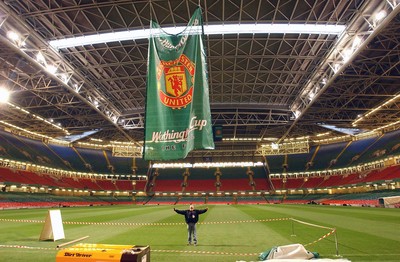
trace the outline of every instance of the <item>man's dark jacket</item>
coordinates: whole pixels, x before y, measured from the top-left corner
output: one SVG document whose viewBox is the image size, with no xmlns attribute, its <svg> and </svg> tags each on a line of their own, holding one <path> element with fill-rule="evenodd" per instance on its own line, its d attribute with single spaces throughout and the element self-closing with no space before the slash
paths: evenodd
<svg viewBox="0 0 400 262">
<path fill-rule="evenodd" d="M 191 211 L 192 210 L 178 210 L 174 208 L 174 211 L 177 213 L 185 216 L 185 219 L 186 223 L 197 223 L 199 218 L 199 214 L 201 214 L 205 213 L 208 209 L 203 209 L 199 210 L 195 209 Z"/>
</svg>

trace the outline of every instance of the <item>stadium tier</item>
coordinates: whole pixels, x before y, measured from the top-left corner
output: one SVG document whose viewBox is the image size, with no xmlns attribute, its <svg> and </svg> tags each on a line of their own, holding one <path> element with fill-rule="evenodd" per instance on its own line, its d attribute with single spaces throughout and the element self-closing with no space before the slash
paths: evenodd
<svg viewBox="0 0 400 262">
<path fill-rule="evenodd" d="M 343 142 L 345 143 L 338 143 L 330 144 L 322 146 L 319 146 L 314 158 L 313 157 L 312 164 L 308 170 L 322 170 L 327 169 L 334 165 L 335 161 L 340 155 L 340 154 L 345 148 L 347 144 L 347 142 Z"/>
<path fill-rule="evenodd" d="M 306 154 L 307 153 L 301 154 L 291 154 L 287 155 L 287 163 L 288 161 L 287 167 L 289 172 L 302 172 L 306 171 L 310 168 L 309 167 L 308 163 L 310 163 L 317 147 L 314 146 L 310 148 L 310 152 Z"/>
<path fill-rule="evenodd" d="M 77 171 L 83 171 L 81 172 L 87 171 L 85 172 L 90 171 L 90 167 L 89 169 L 85 164 L 84 160 L 81 158 L 73 147 L 69 147 L 51 144 L 48 144 L 48 147 L 56 154 L 61 158 L 67 163 L 67 165 L 71 166 L 72 170 Z"/>
<path fill-rule="evenodd" d="M 246 167 L 197 168 L 160 168 L 147 170 L 148 163 L 142 160 L 129 157 L 116 157 L 108 150 L 68 147 L 46 143 L 19 136 L 0 130 L 1 154 L 3 167 L 0 168 L 0 183 L 4 191 L 24 191 L 29 193 L 52 192 L 74 192 L 78 189 L 82 197 L 90 197 L 88 201 L 79 200 L 74 205 L 89 203 L 95 197 L 112 198 L 108 201 L 93 201 L 98 204 L 114 203 L 159 204 L 212 203 L 222 204 L 253 203 L 307 203 L 316 200 L 312 198 L 305 198 L 310 191 L 321 190 L 340 190 L 357 186 L 369 186 L 368 191 L 378 189 L 373 185 L 400 183 L 400 166 L 395 161 L 382 160 L 385 155 L 394 156 L 398 149 L 397 142 L 400 132 L 396 131 L 381 136 L 355 141 L 313 146 L 308 153 L 272 156 L 266 156 L 264 166 Z M 319 197 L 319 203 L 328 204 L 343 204 L 376 205 L 376 198 L 372 201 L 344 199 L 336 199 L 329 196 Z M 373 168 L 352 168 L 353 172 L 337 173 L 329 172 L 330 168 L 347 168 L 355 163 L 368 165 L 368 161 L 380 159 L 382 163 Z M 146 179 L 131 178 L 138 173 L 148 177 Z M 37 206 L 40 201 L 34 201 L 30 206 Z M 127 201 L 117 201 L 115 197 L 123 198 Z M 69 201 L 65 200 L 59 201 L 69 205 Z M 300 198 L 295 192 L 303 192 Z M 3 205 L 10 206 L 10 201 Z M 299 173 L 290 173 L 294 170 Z"/>
</svg>

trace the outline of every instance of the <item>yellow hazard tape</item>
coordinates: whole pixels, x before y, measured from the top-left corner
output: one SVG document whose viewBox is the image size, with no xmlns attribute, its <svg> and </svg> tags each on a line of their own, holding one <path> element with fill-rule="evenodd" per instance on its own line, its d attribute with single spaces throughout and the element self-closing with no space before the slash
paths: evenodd
<svg viewBox="0 0 400 262">
<path fill-rule="evenodd" d="M 186 225 L 186 222 L 166 223 L 157 223 L 159 222 L 152 223 L 124 222 L 93 222 L 71 221 L 63 221 L 63 224 L 76 225 L 99 225 L 122 226 L 167 226 L 182 225 Z M 251 220 L 229 221 L 225 221 L 219 222 L 221 221 L 199 222 L 198 224 L 206 225 L 221 224 L 227 224 L 250 223 L 268 222 L 288 220 L 292 218 L 278 218 L 274 219 Z M 44 220 L 34 220 L 14 219 L 0 219 L 0 221 L 5 222 L 11 222 L 32 223 L 44 223 Z"/>
<path fill-rule="evenodd" d="M 176 253 L 197 254 L 202 254 L 215 255 L 234 256 L 257 256 L 260 254 L 258 253 L 242 253 L 228 252 L 208 251 L 185 250 L 184 250 L 151 250 L 151 252 L 168 253 Z M 66 248 L 54 248 L 36 247 L 20 245 L 0 245 L 0 248 L 11 248 L 24 249 L 45 250 L 61 250 Z"/>
<path fill-rule="evenodd" d="M 336 232 L 336 229 L 312 224 L 299 220 L 291 218 L 275 218 L 271 219 L 251 220 L 229 221 L 219 221 L 199 222 L 198 224 L 206 225 L 221 224 L 227 224 L 250 223 L 269 222 L 290 220 L 301 223 L 307 225 L 314 226 L 326 229 L 330 229 L 331 231 L 312 242 L 306 244 L 303 246 L 308 246 L 316 243 L 324 239 L 330 235 Z M 164 226 L 183 225 L 187 224 L 183 222 L 171 223 L 144 223 L 116 222 L 90 222 L 68 221 L 63 221 L 63 224 L 78 225 L 98 225 L 121 226 Z M 234 253 L 219 252 L 199 251 L 191 251 L 169 250 L 151 250 L 157 252 L 177 252 L 184 253 L 188 252 L 192 253 L 199 252 L 210 252 L 208 253 L 200 253 L 203 254 L 219 254 L 221 253 L 225 255 L 246 255 L 248 254 Z M 44 223 L 44 220 L 37 220 L 15 219 L 0 219 L 0 221 L 5 222 L 10 222 L 33 223 Z M 26 248 L 35 249 L 41 249 L 41 248 L 13 245 L 0 245 L 0 247 Z M 254 255 L 253 253 L 248 255 Z"/>
</svg>

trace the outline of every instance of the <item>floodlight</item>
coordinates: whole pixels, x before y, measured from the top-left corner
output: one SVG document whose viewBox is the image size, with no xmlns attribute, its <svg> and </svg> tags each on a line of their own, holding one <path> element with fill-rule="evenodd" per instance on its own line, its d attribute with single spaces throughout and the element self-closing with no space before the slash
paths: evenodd
<svg viewBox="0 0 400 262">
<path fill-rule="evenodd" d="M 380 22 L 382 20 L 387 16 L 387 12 L 383 10 L 379 12 L 374 16 L 374 21 L 376 22 Z"/>
<path fill-rule="evenodd" d="M 9 99 L 10 95 L 10 93 L 7 89 L 3 88 L 0 88 L 0 103 L 7 103 Z"/>
<path fill-rule="evenodd" d="M 9 31 L 7 32 L 7 36 L 10 40 L 14 41 L 18 41 L 20 39 L 19 35 L 15 32 L 13 31 Z"/>
</svg>

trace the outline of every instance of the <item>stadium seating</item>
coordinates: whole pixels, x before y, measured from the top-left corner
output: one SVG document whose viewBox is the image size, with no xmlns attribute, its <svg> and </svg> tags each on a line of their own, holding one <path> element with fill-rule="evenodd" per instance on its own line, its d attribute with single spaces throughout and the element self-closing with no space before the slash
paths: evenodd
<svg viewBox="0 0 400 262">
<path fill-rule="evenodd" d="M 319 188 L 321 183 L 323 182 L 325 178 L 323 177 L 309 177 L 304 179 L 304 181 L 305 181 L 302 186 L 304 188 Z"/>
<path fill-rule="evenodd" d="M 117 190 L 124 191 L 132 191 L 133 189 L 133 187 L 132 182 L 134 181 L 128 180 L 117 180 L 115 181 L 115 185 L 117 189 Z"/>
<path fill-rule="evenodd" d="M 119 189 L 116 186 L 115 181 L 114 181 L 107 179 L 100 179 L 96 180 L 97 185 L 103 190 L 110 191 L 115 191 Z"/>
<path fill-rule="evenodd" d="M 133 172 L 133 167 L 134 163 L 133 158 L 125 157 L 113 157 L 110 151 L 104 151 L 106 154 L 110 164 L 113 168 L 114 172 L 118 174 L 132 174 Z"/>
<path fill-rule="evenodd" d="M 12 182 L 18 184 L 29 184 L 34 183 L 32 180 L 26 177 L 21 175 L 21 174 L 18 170 L 14 170 L 5 168 L 0 168 L 0 181 L 5 182 Z"/>
<path fill-rule="evenodd" d="M 316 149 L 316 147 L 314 146 L 310 148 L 310 152 L 306 154 L 291 154 L 287 155 L 287 160 L 288 172 L 303 172 L 307 170 L 307 163 L 311 161 L 312 157 L 313 156 Z"/>
<path fill-rule="evenodd" d="M 273 189 L 278 190 L 280 190 L 285 189 L 285 185 L 283 181 L 283 178 L 272 178 L 271 181 L 273 185 Z"/>
<path fill-rule="evenodd" d="M 284 156 L 280 155 L 272 155 L 270 156 L 266 156 L 266 162 L 269 168 L 269 172 L 272 173 L 282 173 L 283 171 L 284 160 Z"/>
<path fill-rule="evenodd" d="M 135 183 L 134 190 L 139 191 L 143 191 L 141 192 L 145 191 L 145 187 L 147 182 L 146 180 L 138 180 L 140 181 L 135 181 Z"/>
<path fill-rule="evenodd" d="M 347 147 L 343 153 L 338 157 L 335 166 L 336 168 L 345 167 L 349 166 L 355 162 L 360 158 L 362 153 L 370 146 L 375 143 L 375 141 L 380 138 L 378 137 L 371 137 L 373 138 L 368 138 L 351 142 Z"/>
<path fill-rule="evenodd" d="M 48 146 L 57 156 L 61 158 L 70 166 L 72 170 L 82 172 L 87 172 L 91 170 L 89 168 L 85 166 L 85 162 L 80 158 L 78 154 L 74 149 L 73 147 L 69 147 L 58 145 L 52 144 L 48 144 Z"/>
<path fill-rule="evenodd" d="M 305 179 L 301 177 L 299 178 L 287 178 L 286 181 L 285 188 L 288 189 L 298 189 L 303 188 L 304 180 Z"/>
<path fill-rule="evenodd" d="M 163 195 L 153 198 L 139 198 L 136 202 L 144 201 L 152 204 L 177 203 L 218 203 L 222 204 L 243 203 L 306 203 L 314 200 L 291 195 L 279 196 L 268 195 L 262 196 L 241 195 L 242 192 L 264 191 L 273 193 L 279 190 L 331 189 L 346 186 L 362 185 L 374 183 L 385 183 L 400 180 L 400 165 L 378 169 L 361 171 L 343 175 L 324 175 L 317 172 L 332 167 L 338 168 L 381 158 L 398 151 L 398 139 L 400 135 L 400 130 L 379 136 L 356 141 L 316 146 L 312 146 L 308 154 L 297 154 L 282 156 L 267 156 L 266 166 L 251 167 L 253 185 L 248 174 L 248 169 L 244 167 L 237 167 L 233 168 L 223 167 L 219 169 L 218 181 L 216 174 L 217 168 L 190 168 L 187 184 L 183 186 L 185 169 L 159 169 L 152 190 L 162 193 L 166 192 L 183 193 L 173 199 L 163 199 Z M 115 157 L 108 151 L 83 148 L 65 147 L 58 145 L 49 144 L 8 133 L 0 129 L 1 154 L 11 159 L 55 167 L 68 171 L 72 170 L 92 173 L 97 171 L 101 176 L 90 175 L 90 178 L 84 176 L 39 173 L 34 172 L 27 166 L 25 171 L 14 168 L 0 168 L 0 182 L 6 185 L 28 186 L 65 189 L 115 192 L 113 191 L 144 192 L 146 187 L 147 180 L 135 181 L 121 179 L 133 174 L 133 166 L 137 167 L 136 173 L 147 174 L 147 163 L 141 159 L 134 159 L 127 157 Z M 359 199 L 361 195 L 356 199 L 343 199 L 326 196 L 322 199 L 324 204 L 346 204 L 375 205 L 368 199 Z M 26 201 L 21 198 L 17 201 L 25 203 L 14 205 L 18 206 L 54 205 L 41 201 Z M 287 172 L 308 170 L 309 174 L 301 174 L 297 177 L 290 175 L 281 175 L 283 170 Z M 125 201 L 117 201 L 113 198 L 108 201 L 96 200 L 95 203 L 116 203 Z M 85 205 L 94 200 L 91 197 L 88 201 L 82 199 L 78 202 Z M 191 196 L 197 192 L 198 196 L 192 199 L 185 194 L 189 192 Z M 375 155 L 382 150 L 387 150 L 381 155 Z M 64 204 L 70 203 L 68 199 L 63 199 Z M 210 192 L 217 193 L 209 196 Z M 307 167 L 308 162 L 313 163 Z M 336 163 L 331 161 L 337 159 Z"/>
<path fill-rule="evenodd" d="M 216 191 L 215 182 L 215 180 L 210 180 L 212 179 L 206 180 L 194 180 L 190 179 L 186 188 L 186 191 L 198 192 L 205 191 L 205 192 L 212 191 Z"/>
<path fill-rule="evenodd" d="M 13 135 L 7 132 L 0 130 L 0 143 L 2 147 L 7 154 L 13 160 L 23 161 L 28 162 L 34 162 L 34 160 L 30 154 L 24 150 L 20 148 L 15 144 L 13 142 Z"/>
<path fill-rule="evenodd" d="M 376 141 L 363 151 L 362 156 L 353 163 L 357 164 L 365 162 L 375 161 L 381 159 L 390 155 L 397 150 L 392 148 L 394 147 L 394 146 L 399 144 L 400 142 L 400 129 L 389 133 L 386 133 L 379 137 Z"/>
<path fill-rule="evenodd" d="M 330 167 L 335 162 L 334 160 L 338 158 L 343 149 L 347 146 L 347 142 L 341 142 L 343 143 L 338 143 L 323 145 L 320 146 L 318 151 L 313 160 L 313 165 L 308 169 L 309 171 L 316 170 L 324 170 Z"/>
<path fill-rule="evenodd" d="M 162 192 L 175 192 L 182 191 L 182 185 L 181 187 L 182 180 L 157 180 L 154 189 L 155 187 L 155 191 Z"/>
<path fill-rule="evenodd" d="M 93 172 L 103 174 L 108 174 L 112 173 L 109 167 L 108 162 L 102 150 L 91 149 L 87 148 L 76 147 L 76 150 L 81 158 L 85 161 L 84 162 L 90 165 L 90 168 Z"/>
</svg>

